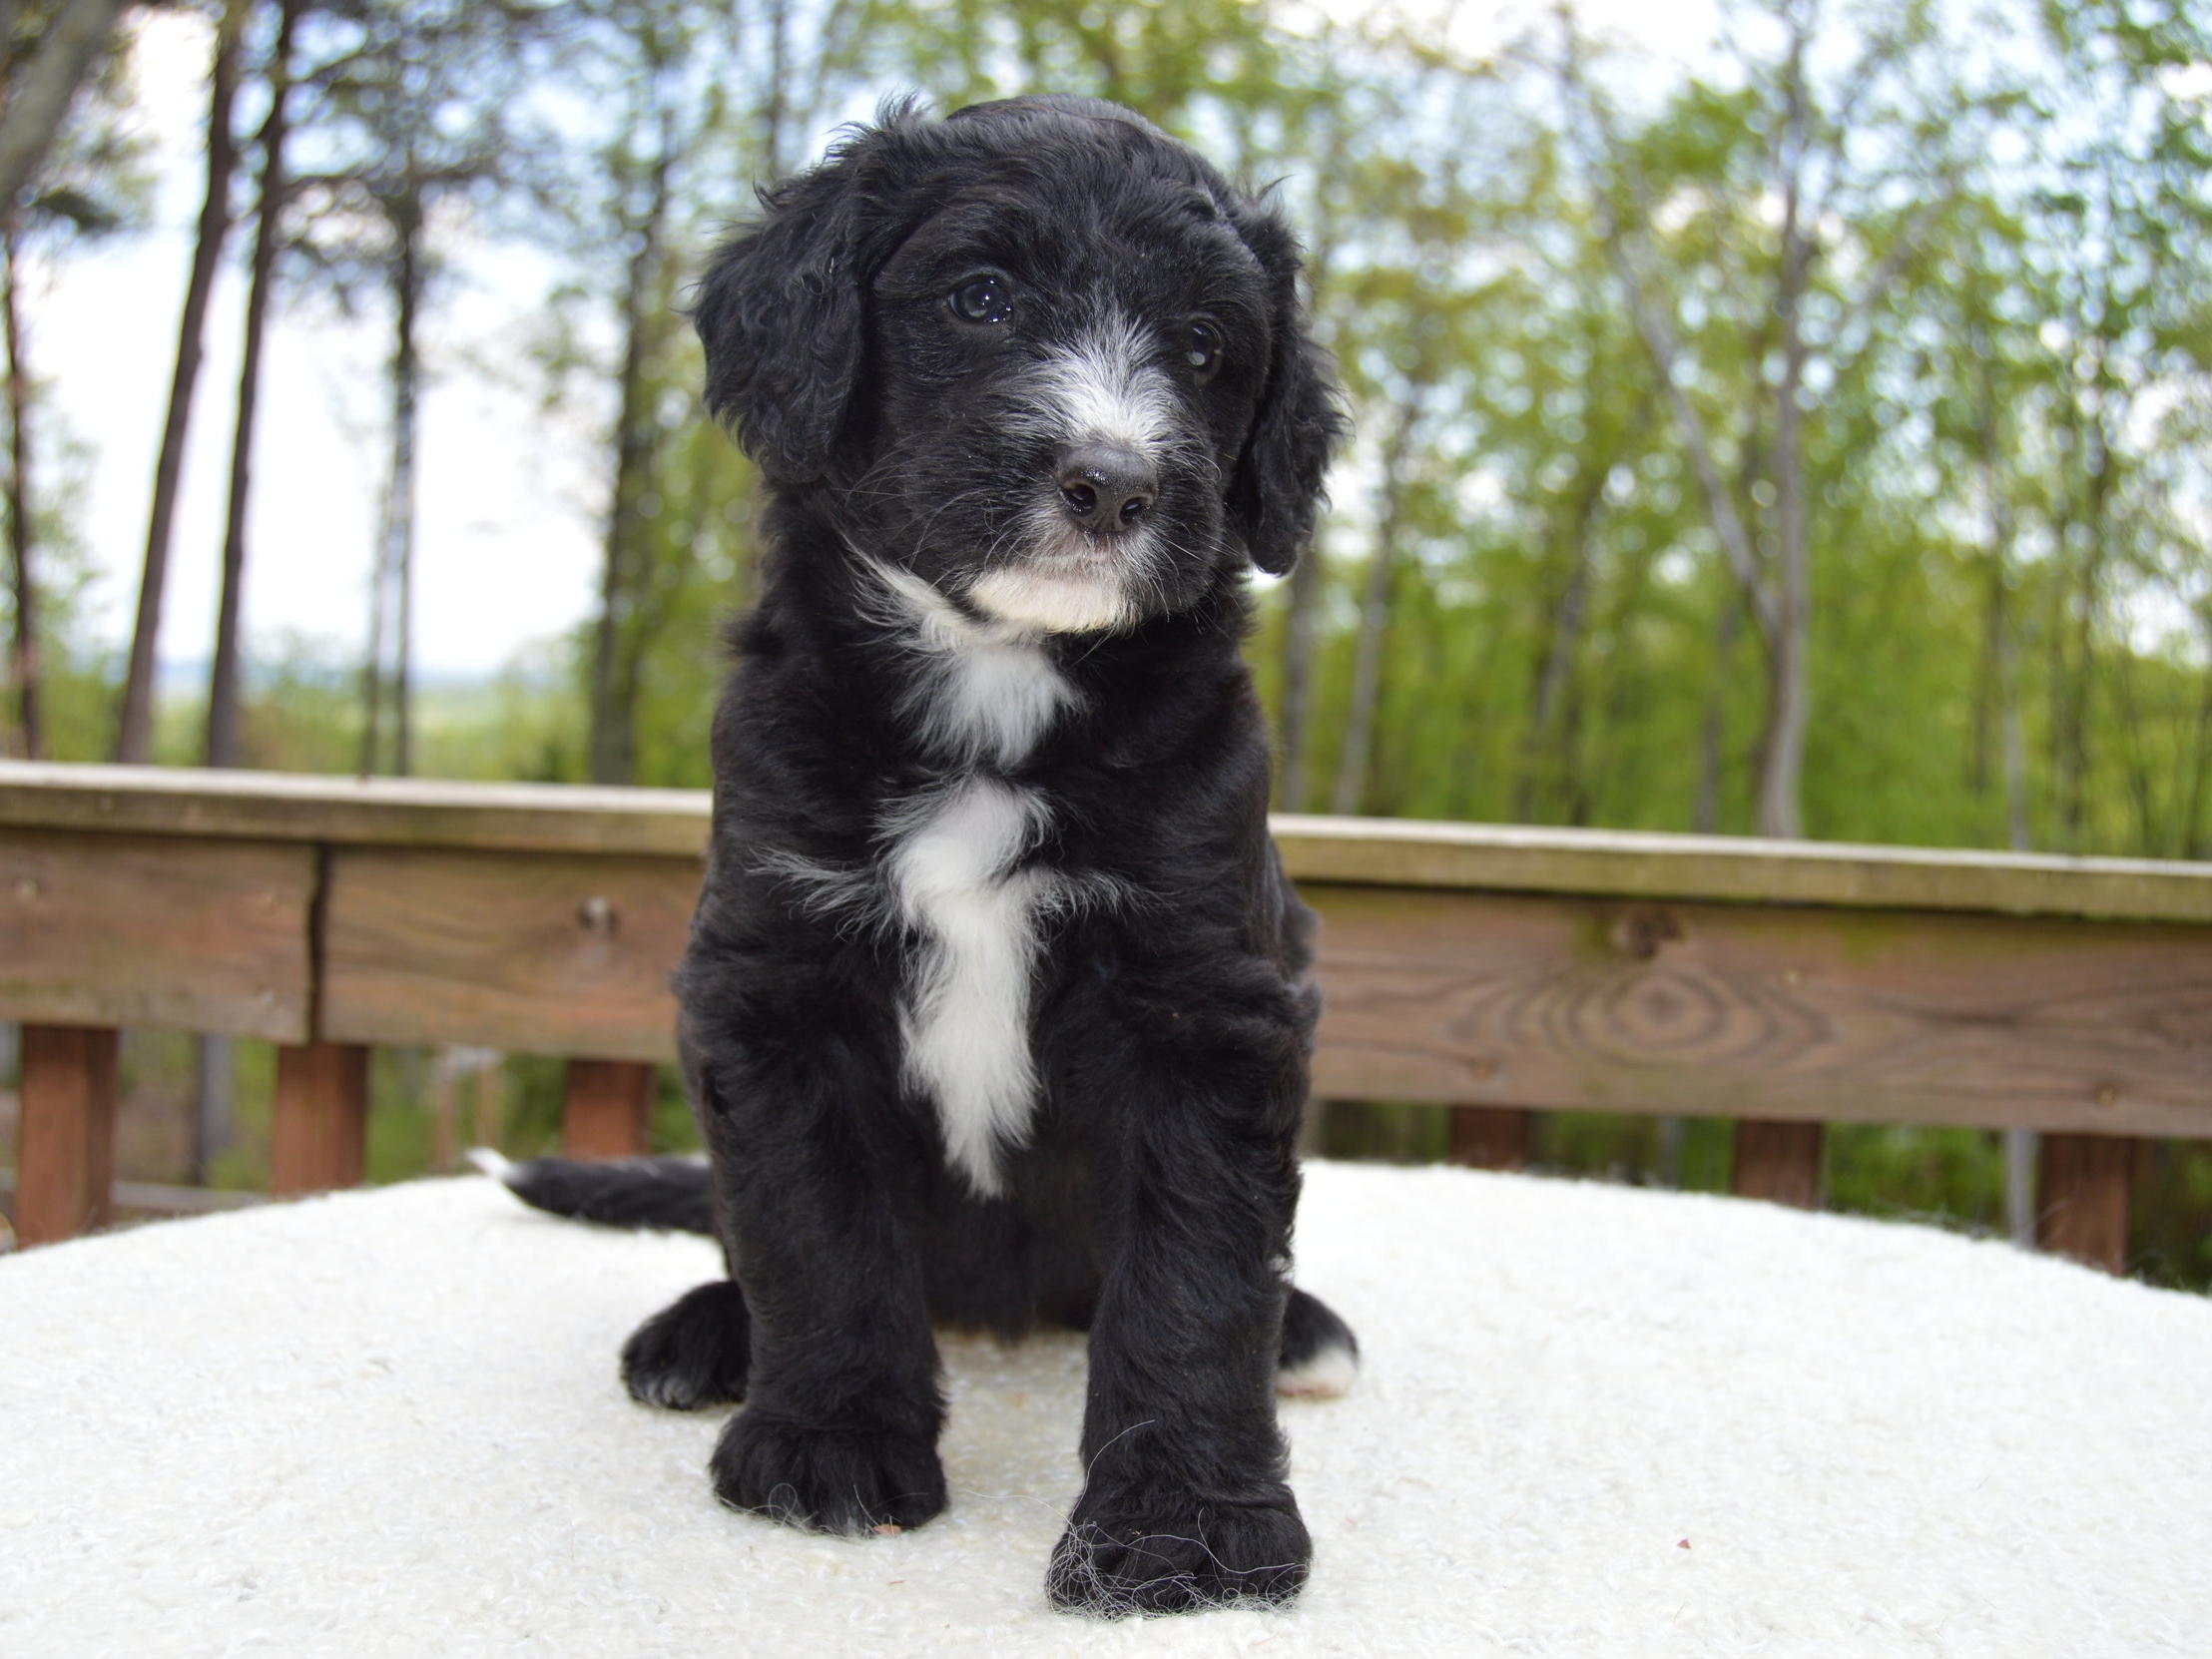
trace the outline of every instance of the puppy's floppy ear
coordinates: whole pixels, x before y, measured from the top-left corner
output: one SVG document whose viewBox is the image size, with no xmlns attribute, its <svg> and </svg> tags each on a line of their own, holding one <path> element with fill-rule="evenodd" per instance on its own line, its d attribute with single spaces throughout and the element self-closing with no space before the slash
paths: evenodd
<svg viewBox="0 0 2212 1659">
<path fill-rule="evenodd" d="M 1264 208 L 1234 215 L 1240 233 L 1270 276 L 1272 344 L 1267 376 L 1254 421 L 1227 492 L 1227 504 L 1256 566 L 1275 575 L 1289 573 L 1311 540 L 1329 458 L 1348 427 L 1326 354 L 1309 336 L 1296 282 L 1300 264 L 1296 242 L 1282 222 Z"/>
<path fill-rule="evenodd" d="M 706 351 L 706 403 L 772 479 L 788 483 L 808 482 L 825 474 L 860 368 L 864 327 L 860 239 L 866 207 L 859 179 L 865 135 L 821 166 L 763 192 L 764 217 L 720 247 L 700 283 L 691 315 Z"/>
</svg>

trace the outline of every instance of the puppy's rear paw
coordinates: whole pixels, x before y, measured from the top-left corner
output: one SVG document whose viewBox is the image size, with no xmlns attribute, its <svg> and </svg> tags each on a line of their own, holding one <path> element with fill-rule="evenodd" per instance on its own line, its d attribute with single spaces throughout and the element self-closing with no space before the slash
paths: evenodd
<svg viewBox="0 0 2212 1659">
<path fill-rule="evenodd" d="M 881 1527 L 916 1527 L 945 1509 L 947 1494 L 941 1464 L 930 1440 L 889 1430 L 818 1426 L 769 1415 L 755 1407 L 731 1419 L 710 1463 L 716 1495 L 724 1504 L 808 1529 L 857 1534 Z"/>
<path fill-rule="evenodd" d="M 750 1355 L 749 1315 L 739 1285 L 729 1280 L 699 1286 L 640 1327 L 625 1344 L 621 1359 L 622 1379 L 632 1397 L 644 1403 L 679 1409 L 694 1409 L 741 1401 L 745 1398 Z"/>
<path fill-rule="evenodd" d="M 1084 1495 L 1054 1552 L 1047 1579 L 1048 1592 L 1058 1608 L 1112 1618 L 1135 1614 L 1174 1613 L 1238 1605 L 1279 1604 L 1294 1599 L 1308 1576 L 1311 1538 L 1288 1487 L 1277 1484 L 1238 1500 L 1178 1489 Z"/>
</svg>

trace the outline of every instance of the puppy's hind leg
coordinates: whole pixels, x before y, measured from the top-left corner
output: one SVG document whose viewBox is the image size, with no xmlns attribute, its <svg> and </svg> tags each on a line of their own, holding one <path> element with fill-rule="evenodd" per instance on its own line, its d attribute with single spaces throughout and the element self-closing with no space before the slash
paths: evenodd
<svg viewBox="0 0 2212 1659">
<path fill-rule="evenodd" d="M 1349 1391 L 1359 1370 L 1359 1345 L 1350 1328 L 1337 1314 L 1312 1295 L 1294 1287 L 1289 1294 L 1285 1310 L 1279 1361 L 1274 1383 L 1277 1394 L 1289 1398 L 1336 1398 Z"/>
<path fill-rule="evenodd" d="M 640 1327 L 625 1344 L 621 1358 L 622 1377 L 629 1393 L 639 1402 L 677 1409 L 697 1409 L 744 1400 L 751 1359 L 750 1318 L 742 1291 L 735 1281 L 723 1280 L 698 1286 Z"/>
</svg>

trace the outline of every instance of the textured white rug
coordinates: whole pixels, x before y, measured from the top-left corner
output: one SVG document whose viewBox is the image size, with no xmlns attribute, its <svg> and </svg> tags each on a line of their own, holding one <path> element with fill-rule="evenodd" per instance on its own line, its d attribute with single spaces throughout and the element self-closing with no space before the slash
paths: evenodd
<svg viewBox="0 0 2212 1659">
<path fill-rule="evenodd" d="M 948 1340 L 950 1514 L 903 1537 L 815 1539 L 716 1507 L 701 1471 L 719 1422 L 634 1406 L 615 1382 L 614 1353 L 632 1325 L 717 1267 L 703 1240 L 606 1234 L 531 1214 L 487 1180 L 447 1180 L 159 1226 L 0 1260 L 0 1655 L 663 1655 L 1642 1654 L 2212 1654 L 2212 1305 L 1941 1234 L 1725 1201 L 1462 1172 L 1320 1166 L 1310 1172 L 1299 1277 L 1355 1323 L 1368 1370 L 1346 1400 L 1285 1406 L 1297 1485 L 1319 1549 L 1312 1583 L 1297 1609 L 1103 1625 L 1051 1613 L 1040 1588 L 1047 1553 L 1076 1488 L 1082 1346 Z"/>
</svg>

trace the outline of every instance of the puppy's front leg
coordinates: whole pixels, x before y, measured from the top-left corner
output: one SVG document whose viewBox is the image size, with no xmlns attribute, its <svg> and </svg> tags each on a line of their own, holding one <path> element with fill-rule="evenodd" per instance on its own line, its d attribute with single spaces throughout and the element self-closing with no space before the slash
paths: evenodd
<svg viewBox="0 0 2212 1659">
<path fill-rule="evenodd" d="M 752 1352 L 747 1404 L 727 1425 L 711 1461 L 715 1491 L 725 1504 L 815 1529 L 843 1532 L 921 1524 L 944 1509 L 947 1494 L 935 1444 L 944 1416 L 919 1262 L 876 1171 L 864 1116 L 872 1080 L 835 1063 L 837 1044 L 826 1043 L 779 1067 L 741 1049 L 702 1069 L 703 1117 L 714 1156 L 725 1245 L 750 1311 Z"/>
<path fill-rule="evenodd" d="M 1119 1208 L 1125 1222 L 1090 1334 L 1090 1372 L 1083 1444 L 1087 1483 L 1052 1560 L 1047 1587 L 1059 1606 L 1107 1615 L 1181 1611 L 1249 1600 L 1277 1602 L 1294 1597 L 1307 1575 L 1312 1543 L 1288 1484 L 1286 1447 L 1276 1421 L 1273 1382 L 1287 1288 L 1286 1259 L 1298 1185 L 1293 1142 L 1305 1074 L 1292 1037 L 1284 1036 L 1255 1053 L 1169 1053 L 1137 1073 Z"/>
</svg>

